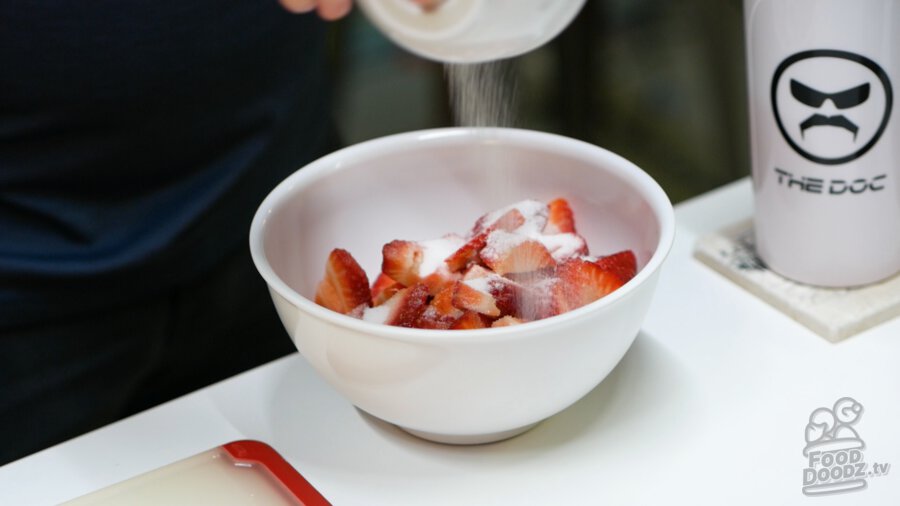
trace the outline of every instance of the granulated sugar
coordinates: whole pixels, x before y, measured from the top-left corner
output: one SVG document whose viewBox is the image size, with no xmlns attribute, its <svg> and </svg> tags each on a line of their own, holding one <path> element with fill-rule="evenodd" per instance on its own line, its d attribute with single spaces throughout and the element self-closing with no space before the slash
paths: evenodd
<svg viewBox="0 0 900 506">
<path fill-rule="evenodd" d="M 511 59 L 473 64 L 445 64 L 444 68 L 450 96 L 450 103 L 456 125 L 474 127 L 516 127 L 517 94 L 518 90 L 515 65 Z M 519 235 L 497 232 L 491 233 L 486 250 L 507 250 L 515 243 L 530 239 L 539 240 L 547 246 L 554 258 L 562 258 L 573 254 L 583 246 L 583 241 L 573 234 L 566 234 L 566 239 L 553 237 L 546 242 L 540 231 L 546 221 L 546 215 L 536 221 L 534 214 L 539 211 L 546 213 L 546 206 L 538 202 L 527 200 L 497 210 L 486 218 L 485 227 L 505 214 L 509 209 L 516 208 L 526 219 L 526 226 L 519 230 Z M 506 160 L 487 151 L 480 161 L 482 182 L 500 202 L 510 202 L 517 198 L 510 189 L 514 187 L 512 179 L 514 168 L 505 166 Z M 516 290 L 517 314 L 532 316 L 540 313 L 540 308 L 549 303 L 550 289 L 554 281 L 542 272 L 535 272 L 520 278 L 531 288 Z M 489 293 L 488 278 L 465 281 L 477 289 Z M 540 223 L 534 231 L 528 227 Z"/>
<path fill-rule="evenodd" d="M 450 103 L 454 116 L 455 123 L 459 126 L 487 126 L 510 127 L 515 125 L 515 117 L 517 86 L 514 63 L 508 59 L 490 62 L 470 64 L 444 64 L 444 72 L 448 84 Z"/>
</svg>

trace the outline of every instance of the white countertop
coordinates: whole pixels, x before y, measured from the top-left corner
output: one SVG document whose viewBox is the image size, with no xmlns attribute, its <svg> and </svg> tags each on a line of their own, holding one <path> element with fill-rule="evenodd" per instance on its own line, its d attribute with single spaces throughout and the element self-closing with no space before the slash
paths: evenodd
<svg viewBox="0 0 900 506">
<path fill-rule="evenodd" d="M 745 179 L 677 206 L 677 237 L 643 330 L 615 372 L 578 403 L 517 438 L 485 446 L 455 447 L 425 442 L 357 411 L 319 379 L 301 357 L 295 354 L 0 468 L 0 505 L 52 504 L 70 499 L 233 440 L 257 439 L 271 444 L 335 505 L 584 504 L 639 505 L 668 504 L 900 505 L 900 318 L 890 321 L 837 344 L 829 343 L 695 260 L 691 252 L 698 236 L 751 216 L 751 184 Z M 851 396 L 865 407 L 854 428 L 865 443 L 864 462 L 892 465 L 887 475 L 868 477 L 865 490 L 813 498 L 803 494 L 805 430 L 811 411 Z"/>
</svg>

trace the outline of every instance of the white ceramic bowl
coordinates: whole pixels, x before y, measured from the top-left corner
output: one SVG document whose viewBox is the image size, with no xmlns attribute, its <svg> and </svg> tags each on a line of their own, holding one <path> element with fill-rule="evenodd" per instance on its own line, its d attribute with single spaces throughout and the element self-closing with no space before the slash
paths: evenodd
<svg viewBox="0 0 900 506">
<path fill-rule="evenodd" d="M 254 217 L 250 232 L 250 247 L 256 267 L 267 283 L 282 322 L 302 355 L 329 384 L 360 409 L 426 439 L 454 443 L 479 443 L 505 439 L 570 406 L 604 379 L 631 346 L 649 306 L 659 271 L 675 237 L 672 204 L 655 181 L 632 163 L 597 146 L 555 135 L 524 130 L 447 128 L 399 134 L 354 145 L 321 158 L 288 177 L 267 196 Z M 480 215 L 522 199 L 548 200 L 565 196 L 575 212 L 577 230 L 586 238 L 593 254 L 605 254 L 628 248 L 637 252 L 639 274 L 615 292 L 591 304 L 559 316 L 512 327 L 459 331 L 408 329 L 366 322 L 327 310 L 312 301 L 329 253 L 335 246 L 349 250 L 373 279 L 380 269 L 382 245 L 394 239 L 427 240 L 450 232 L 465 233 Z"/>
</svg>

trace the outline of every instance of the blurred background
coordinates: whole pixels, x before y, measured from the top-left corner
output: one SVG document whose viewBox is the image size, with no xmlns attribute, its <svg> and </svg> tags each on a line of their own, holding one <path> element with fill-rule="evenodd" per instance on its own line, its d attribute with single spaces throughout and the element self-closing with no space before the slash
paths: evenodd
<svg viewBox="0 0 900 506">
<path fill-rule="evenodd" d="M 562 134 L 596 144 L 630 159 L 658 180 L 675 203 L 749 174 L 745 64 L 741 0 L 588 0 L 576 20 L 549 45 L 508 61 L 508 71 L 516 86 L 515 126 Z M 403 51 L 378 32 L 358 10 L 348 18 L 332 26 L 330 49 L 336 80 L 336 122 L 344 144 L 350 144 L 392 133 L 454 124 L 443 66 Z"/>
</svg>

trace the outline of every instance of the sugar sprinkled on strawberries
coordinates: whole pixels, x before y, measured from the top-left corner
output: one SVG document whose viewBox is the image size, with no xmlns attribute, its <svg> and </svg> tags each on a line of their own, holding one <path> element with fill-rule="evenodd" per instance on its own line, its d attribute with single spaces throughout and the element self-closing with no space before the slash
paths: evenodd
<svg viewBox="0 0 900 506">
<path fill-rule="evenodd" d="M 575 229 L 574 213 L 566 200 L 559 198 L 546 204 L 533 200 L 524 200 L 482 215 L 465 237 L 453 234 L 426 241 L 396 240 L 384 245 L 382 268 L 370 290 L 364 273 L 346 252 L 335 250 L 329 263 L 328 278 L 320 285 L 316 301 L 353 317 L 376 323 L 428 329 L 469 329 L 517 325 L 563 313 L 590 303 L 616 290 L 636 274 L 637 264 L 633 252 L 627 250 L 605 256 L 591 257 L 586 241 Z"/>
<path fill-rule="evenodd" d="M 524 200 L 507 206 L 482 216 L 477 222 L 473 231 L 475 234 L 489 228 L 502 218 L 508 215 L 509 212 L 514 210 L 518 212 L 525 222 L 512 230 L 517 231 L 524 227 L 535 228 L 540 231 L 547 222 L 548 210 L 547 205 L 535 200 Z"/>
<path fill-rule="evenodd" d="M 438 270 L 439 267 L 445 266 L 444 260 L 465 244 L 465 239 L 458 235 L 454 234 L 449 234 L 441 238 L 418 242 L 422 249 L 422 258 L 421 263 L 418 267 L 419 276 L 423 278 L 432 273 Z"/>
<path fill-rule="evenodd" d="M 536 236 L 536 239 L 542 243 L 548 250 L 556 262 L 561 262 L 569 258 L 582 255 L 587 254 L 588 248 L 585 240 L 579 235 L 572 233 L 562 233 L 558 234 L 541 234 Z"/>
</svg>

